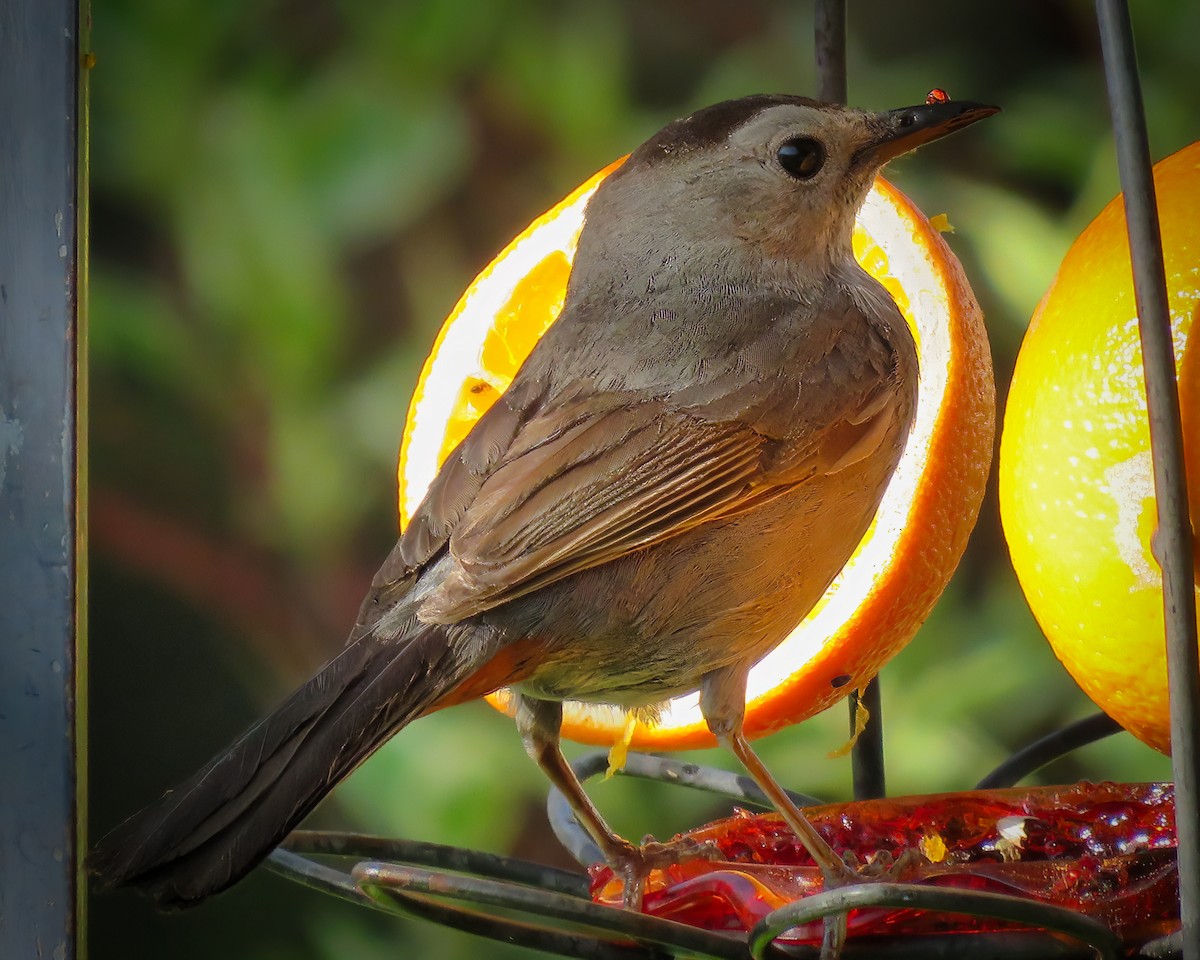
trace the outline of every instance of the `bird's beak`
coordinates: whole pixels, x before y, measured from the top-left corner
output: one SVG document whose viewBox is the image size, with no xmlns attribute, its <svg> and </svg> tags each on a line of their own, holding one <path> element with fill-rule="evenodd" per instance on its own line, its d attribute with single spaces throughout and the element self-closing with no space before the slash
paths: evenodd
<svg viewBox="0 0 1200 960">
<path fill-rule="evenodd" d="M 854 154 L 853 164 L 867 162 L 879 166 L 926 143 L 930 142 L 999 112 L 999 108 L 966 101 L 940 101 L 917 106 L 907 107 L 876 114 L 873 125 L 876 134 Z"/>
</svg>

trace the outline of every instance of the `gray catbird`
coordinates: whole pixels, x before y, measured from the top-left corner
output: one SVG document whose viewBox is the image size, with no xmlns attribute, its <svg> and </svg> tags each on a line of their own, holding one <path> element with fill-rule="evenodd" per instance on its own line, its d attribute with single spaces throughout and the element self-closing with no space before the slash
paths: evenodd
<svg viewBox="0 0 1200 960">
<path fill-rule="evenodd" d="M 853 221 L 878 171 L 887 160 L 996 112 L 994 108 L 954 100 L 871 114 L 786 95 L 761 95 L 716 104 L 670 124 L 643 144 L 599 187 L 588 207 L 562 311 L 504 393 L 450 456 L 371 586 L 345 650 L 193 778 L 115 829 L 101 843 L 90 864 L 108 882 L 140 886 L 163 905 L 189 905 L 234 883 L 266 856 L 333 786 L 401 728 L 422 715 L 505 686 L 515 688 L 518 727 L 529 753 L 566 795 L 610 862 L 632 880 L 654 860 L 658 846 L 636 847 L 613 834 L 586 797 L 558 748 L 563 699 L 595 701 L 647 712 L 670 697 L 700 689 L 702 711 L 714 735 L 736 754 L 835 883 L 847 870 L 764 769 L 742 734 L 747 671 L 812 608 L 866 531 L 906 440 L 916 403 L 917 359 L 910 331 L 889 294 L 857 265 L 850 250 Z"/>
</svg>

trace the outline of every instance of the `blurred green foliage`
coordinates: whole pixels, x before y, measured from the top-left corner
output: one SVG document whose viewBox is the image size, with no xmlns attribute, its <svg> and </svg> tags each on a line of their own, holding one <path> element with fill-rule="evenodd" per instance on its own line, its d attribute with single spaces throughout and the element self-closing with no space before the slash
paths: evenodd
<svg viewBox="0 0 1200 960">
<path fill-rule="evenodd" d="M 394 460 L 409 392 L 436 328 L 472 275 L 526 223 L 581 180 L 672 118 L 711 101 L 763 91 L 812 92 L 811 7 L 803 1 L 596 3 L 506 0 L 372 4 L 351 0 L 100 0 L 94 4 L 92 380 L 92 812 L 96 834 L 191 770 L 338 647 L 372 571 L 395 537 Z M 854 104 L 879 109 L 920 101 L 931 86 L 1004 106 L 1001 117 L 895 165 L 890 175 L 930 213 L 946 212 L 958 230 L 952 238 L 988 315 L 1002 392 L 1026 321 L 1071 239 L 1117 189 L 1092 9 L 1083 1 L 987 5 L 935 2 L 851 5 L 849 86 Z M 883 673 L 891 792 L 964 789 L 1022 742 L 1091 710 L 1041 639 L 1009 570 L 991 497 L 958 578 L 920 635 Z M 340 789 L 316 820 L 566 863 L 541 813 L 545 786 L 506 719 L 477 703 L 425 719 L 395 739 Z M 391 921 L 329 901 L 260 872 L 234 891 L 187 915 L 161 918 L 134 897 L 105 895 L 92 903 L 91 951 L 95 960 L 132 956 L 293 958 L 515 956 L 519 952 L 415 922 Z M 1153 149 L 1161 157 L 1197 137 L 1200 91 L 1193 79 L 1200 6 L 1176 0 L 1135 6 Z M 763 742 L 764 759 L 793 786 L 837 799 L 849 796 L 849 761 L 824 759 L 847 735 L 842 707 Z M 681 830 L 722 811 L 720 803 L 617 779 L 593 790 L 615 827 L 632 836 Z M 1167 761 L 1123 735 L 1041 772 L 1040 780 L 1166 778 Z"/>
</svg>

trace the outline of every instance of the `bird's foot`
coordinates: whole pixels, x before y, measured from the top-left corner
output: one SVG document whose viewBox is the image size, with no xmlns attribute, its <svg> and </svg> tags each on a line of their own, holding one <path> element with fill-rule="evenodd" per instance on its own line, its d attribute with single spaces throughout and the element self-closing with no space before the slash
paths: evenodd
<svg viewBox="0 0 1200 960">
<path fill-rule="evenodd" d="M 822 941 L 819 960 L 838 960 L 844 947 L 848 931 L 848 913 L 838 913 L 824 917 Z M 831 864 L 820 864 L 823 881 L 823 890 L 829 891 L 856 884 L 862 881 L 862 877 L 854 865 L 857 859 L 851 851 L 841 859 Z"/>
<path fill-rule="evenodd" d="M 849 880 L 835 885 L 843 886 L 853 883 L 878 881 L 901 882 L 912 877 L 927 860 L 916 848 L 905 848 L 897 857 L 888 850 L 880 850 L 871 854 L 864 860 L 860 860 L 853 851 L 846 851 L 843 855 L 842 859 L 848 871 Z"/>
<path fill-rule="evenodd" d="M 882 882 L 900 882 L 911 877 L 926 860 L 921 853 L 914 848 L 905 848 L 897 858 L 884 849 L 876 852 L 861 861 L 853 851 L 846 851 L 837 865 L 821 868 L 825 890 L 832 890 L 861 883 Z M 825 917 L 820 960 L 837 960 L 845 944 L 849 916 L 843 913 Z"/>
<path fill-rule="evenodd" d="M 718 859 L 722 856 L 719 846 L 709 841 L 701 842 L 692 838 L 682 837 L 662 843 L 647 835 L 639 846 L 623 840 L 606 851 L 606 861 L 615 875 L 621 879 L 623 887 L 623 905 L 625 909 L 637 912 L 641 911 L 646 881 L 652 871 L 694 859 Z"/>
</svg>

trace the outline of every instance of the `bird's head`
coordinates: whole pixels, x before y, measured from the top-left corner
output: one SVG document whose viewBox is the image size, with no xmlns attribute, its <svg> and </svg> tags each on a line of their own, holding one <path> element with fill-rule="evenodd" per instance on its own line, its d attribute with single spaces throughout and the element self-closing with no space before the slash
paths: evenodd
<svg viewBox="0 0 1200 960">
<path fill-rule="evenodd" d="M 590 203 L 579 252 L 583 263 L 629 264 L 639 259 L 652 272 L 663 259 L 694 263 L 697 269 L 752 278 L 758 270 L 792 272 L 799 278 L 826 274 L 850 257 L 853 221 L 881 167 L 889 160 L 997 112 L 997 108 L 961 101 L 940 101 L 878 113 L 866 112 L 789 95 L 759 95 L 715 104 L 667 125 L 635 150 L 623 166 L 603 183 Z"/>
</svg>

